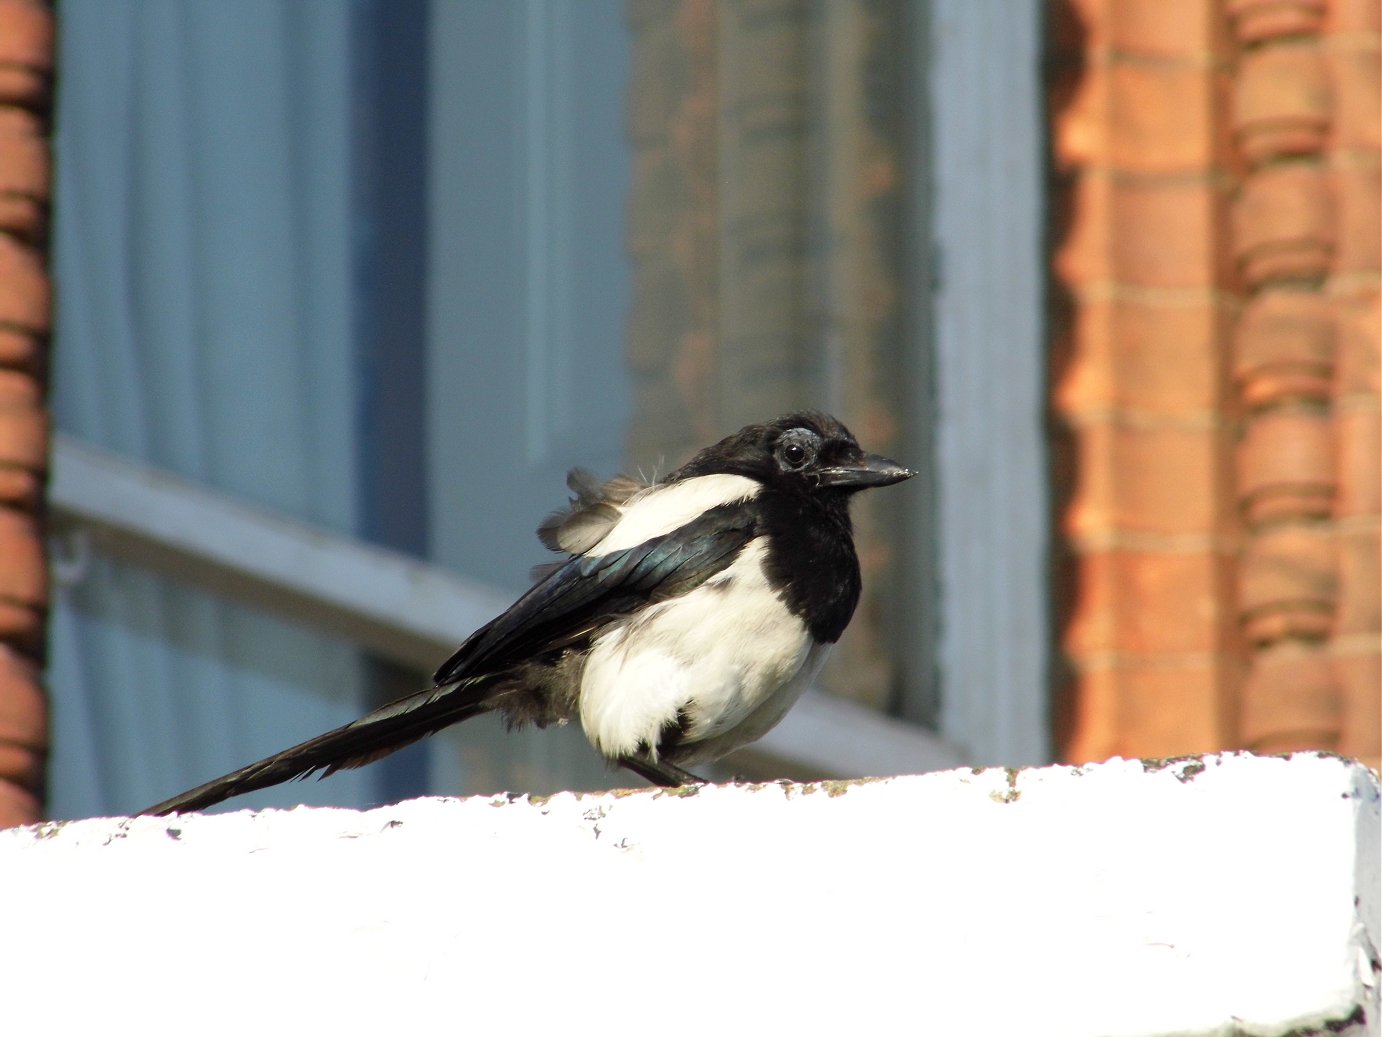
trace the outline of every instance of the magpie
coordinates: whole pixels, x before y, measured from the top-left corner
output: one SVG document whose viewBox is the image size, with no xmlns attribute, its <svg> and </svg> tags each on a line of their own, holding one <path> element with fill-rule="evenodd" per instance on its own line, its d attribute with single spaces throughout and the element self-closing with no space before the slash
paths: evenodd
<svg viewBox="0 0 1382 1037">
<path fill-rule="evenodd" d="M 559 724 L 578 718 L 589 741 L 605 758 L 665 787 L 700 783 L 685 767 L 715 760 L 757 739 L 779 722 L 813 678 L 852 617 L 862 587 L 849 514 L 850 497 L 860 490 L 901 482 L 915 473 L 886 458 L 864 452 L 844 425 L 827 414 L 805 411 L 746 427 L 700 452 L 665 478 L 647 483 L 621 475 L 603 483 L 581 468 L 569 473 L 570 505 L 543 521 L 537 533 L 544 546 L 567 557 L 534 570 L 535 584 L 506 611 L 471 635 L 435 673 L 432 687 L 396 700 L 348 724 L 151 807 L 142 813 L 160 815 L 203 808 L 231 797 L 294 779 L 364 765 L 457 722 L 498 711 L 510 726 Z"/>
</svg>

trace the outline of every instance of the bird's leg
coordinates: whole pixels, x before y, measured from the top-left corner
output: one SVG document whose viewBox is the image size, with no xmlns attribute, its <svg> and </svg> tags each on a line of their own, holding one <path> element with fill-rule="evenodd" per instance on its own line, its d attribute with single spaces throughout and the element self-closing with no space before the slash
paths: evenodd
<svg viewBox="0 0 1382 1037">
<path fill-rule="evenodd" d="M 643 756 L 630 754 L 619 757 L 616 763 L 630 770 L 656 785 L 669 788 L 705 785 L 706 781 L 683 769 L 665 761 L 655 761 Z"/>
</svg>

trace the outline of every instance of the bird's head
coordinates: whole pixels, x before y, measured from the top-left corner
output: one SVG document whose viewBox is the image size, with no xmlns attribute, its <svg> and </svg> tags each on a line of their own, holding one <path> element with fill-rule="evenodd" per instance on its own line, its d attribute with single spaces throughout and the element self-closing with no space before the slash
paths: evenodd
<svg viewBox="0 0 1382 1037">
<path fill-rule="evenodd" d="M 834 417 L 818 412 L 806 411 L 787 415 L 767 423 L 748 426 L 698 453 L 691 461 L 668 477 L 672 480 L 710 474 L 738 474 L 754 479 L 768 487 L 793 494 L 843 496 L 868 488 L 898 483 L 916 473 L 882 456 L 864 452 L 848 429 Z"/>
</svg>

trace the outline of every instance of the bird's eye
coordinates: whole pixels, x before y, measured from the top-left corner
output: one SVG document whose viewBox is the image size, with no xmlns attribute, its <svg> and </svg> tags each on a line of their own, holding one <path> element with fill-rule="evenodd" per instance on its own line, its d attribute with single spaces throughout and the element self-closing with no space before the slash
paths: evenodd
<svg viewBox="0 0 1382 1037">
<path fill-rule="evenodd" d="M 819 446 L 819 436 L 809 429 L 792 429 L 785 433 L 779 441 L 777 452 L 780 465 L 787 470 L 795 471 L 804 468 L 815 459 Z"/>
</svg>

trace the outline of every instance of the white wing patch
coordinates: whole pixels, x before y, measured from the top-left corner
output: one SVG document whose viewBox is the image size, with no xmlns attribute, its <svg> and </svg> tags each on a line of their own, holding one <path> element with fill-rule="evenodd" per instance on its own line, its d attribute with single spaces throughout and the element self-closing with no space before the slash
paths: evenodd
<svg viewBox="0 0 1382 1037">
<path fill-rule="evenodd" d="M 713 507 L 751 497 L 760 491 L 760 483 L 743 476 L 720 474 L 696 477 L 669 484 L 656 485 L 638 493 L 619 506 L 622 516 L 608 533 L 587 553 L 599 555 L 630 548 L 679 528 Z"/>
<path fill-rule="evenodd" d="M 655 747 L 664 725 L 675 724 L 684 709 L 688 724 L 683 744 L 692 751 L 686 760 L 712 759 L 759 736 L 780 719 L 815 673 L 821 659 L 807 630 L 771 588 L 762 569 L 767 544 L 760 538 L 750 542 L 730 566 L 687 595 L 650 607 L 595 641 L 583 672 L 580 700 L 581 725 L 597 750 L 610 757 L 638 752 L 641 747 Z"/>
</svg>

